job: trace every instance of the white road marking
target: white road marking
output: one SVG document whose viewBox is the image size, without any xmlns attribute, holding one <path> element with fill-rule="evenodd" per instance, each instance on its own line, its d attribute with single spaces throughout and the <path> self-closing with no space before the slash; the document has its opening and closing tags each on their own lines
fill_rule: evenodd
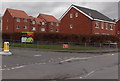
<svg viewBox="0 0 120 81">
<path fill-rule="evenodd" d="M 84 60 L 92 58 L 93 57 L 85 57 L 83 58 L 72 58 L 60 61 L 61 63 L 70 61 L 75 60 Z"/>
<path fill-rule="evenodd" d="M 81 80 L 83 77 L 80 77 Z"/>
<path fill-rule="evenodd" d="M 13 67 L 9 68 L 1 69 L 0 70 L 6 70 L 4 71 L 11 70 L 12 70 L 25 67 L 26 66 L 16 66 L 18 67 Z"/>
<path fill-rule="evenodd" d="M 5 64 L 3 67 L 7 67 Z"/>
<path fill-rule="evenodd" d="M 111 54 L 114 55 L 116 54 Z"/>
<path fill-rule="evenodd" d="M 96 71 L 92 71 L 89 73 L 85 76 L 84 75 L 85 78 L 94 73 Z"/>
<path fill-rule="evenodd" d="M 40 56 L 42 55 L 33 55 L 36 57 Z"/>
</svg>

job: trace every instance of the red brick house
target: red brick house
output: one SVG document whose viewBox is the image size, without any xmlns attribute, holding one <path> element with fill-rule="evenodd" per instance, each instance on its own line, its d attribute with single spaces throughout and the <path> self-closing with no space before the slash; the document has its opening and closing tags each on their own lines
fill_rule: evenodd
<svg viewBox="0 0 120 81">
<path fill-rule="evenodd" d="M 120 36 L 120 20 L 119 18 L 116 22 L 116 35 L 119 36 Z"/>
<path fill-rule="evenodd" d="M 24 11 L 20 10 L 16 10 L 7 8 L 2 18 L 2 32 L 11 33 L 16 32 L 29 31 L 29 27 L 28 29 L 29 25 L 29 17 Z"/>
<path fill-rule="evenodd" d="M 111 19 L 106 16 L 95 10 L 90 9 L 74 5 L 71 5 L 65 13 L 61 16 L 60 21 L 60 31 L 61 33 L 70 34 L 70 33 L 77 34 L 95 34 L 110 35 L 114 35 L 116 34 L 115 31 L 116 33 L 115 28 L 115 22 Z"/>
<path fill-rule="evenodd" d="M 47 32 L 45 33 L 52 32 L 59 32 L 59 22 L 54 16 L 42 14 L 37 17 L 37 18 L 30 16 L 27 15 L 26 12 L 22 11 L 24 10 L 19 10 L 11 9 L 7 8 L 3 16 L 2 21 L 2 32 L 5 33 L 21 32 L 37 32 L 35 33 L 43 32 Z"/>
<path fill-rule="evenodd" d="M 41 18 L 40 19 L 44 21 L 40 24 L 42 24 L 44 26 L 45 25 L 46 32 L 59 32 L 60 25 L 58 24 L 60 23 L 54 16 L 50 15 L 43 14 L 39 14 L 37 18 Z M 45 27 L 42 27 L 42 29 L 43 28 Z"/>
</svg>

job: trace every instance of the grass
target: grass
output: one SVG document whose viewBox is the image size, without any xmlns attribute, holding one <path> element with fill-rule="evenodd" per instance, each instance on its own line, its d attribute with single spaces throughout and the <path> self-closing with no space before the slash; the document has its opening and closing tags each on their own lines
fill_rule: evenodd
<svg viewBox="0 0 120 81">
<path fill-rule="evenodd" d="M 0 42 L 0 48 L 2 48 L 2 42 Z"/>
<path fill-rule="evenodd" d="M 53 45 L 41 44 L 42 45 L 31 44 L 17 43 L 11 43 L 10 46 L 13 47 L 19 47 L 32 48 L 46 49 L 62 50 L 97 50 L 97 48 L 93 47 L 89 47 L 79 46 L 75 46 L 69 45 L 69 48 L 62 48 L 62 45 Z"/>
</svg>

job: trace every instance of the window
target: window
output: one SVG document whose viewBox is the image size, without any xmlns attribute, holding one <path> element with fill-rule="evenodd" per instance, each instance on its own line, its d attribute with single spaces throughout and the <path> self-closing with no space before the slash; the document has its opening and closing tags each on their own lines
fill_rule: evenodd
<svg viewBox="0 0 120 81">
<path fill-rule="evenodd" d="M 97 35 L 101 33 L 95 33 Z"/>
<path fill-rule="evenodd" d="M 42 25 L 45 25 L 45 22 L 42 22 Z"/>
<path fill-rule="evenodd" d="M 73 18 L 73 14 L 71 12 L 70 17 L 71 18 Z"/>
<path fill-rule="evenodd" d="M 51 25 L 53 25 L 53 22 L 51 22 Z"/>
<path fill-rule="evenodd" d="M 73 27 L 73 24 L 70 24 L 70 29 L 74 28 Z"/>
<path fill-rule="evenodd" d="M 34 27 L 32 27 L 32 30 L 35 31 L 37 29 Z"/>
<path fill-rule="evenodd" d="M 24 26 L 24 29 L 27 29 L 27 26 Z"/>
<path fill-rule="evenodd" d="M 6 30 L 8 30 L 8 26 L 6 26 Z"/>
<path fill-rule="evenodd" d="M 59 32 L 59 29 L 56 29 L 56 32 Z"/>
<path fill-rule="evenodd" d="M 35 21 L 32 21 L 32 24 L 35 24 Z"/>
<path fill-rule="evenodd" d="M 95 28 L 99 28 L 99 22 L 96 22 L 95 27 Z"/>
<path fill-rule="evenodd" d="M 59 26 L 59 23 L 56 23 L 56 26 Z"/>
<path fill-rule="evenodd" d="M 51 31 L 53 32 L 53 29 L 51 27 L 50 30 Z"/>
<path fill-rule="evenodd" d="M 113 26 L 114 25 L 110 24 L 110 30 L 113 30 Z"/>
<path fill-rule="evenodd" d="M 75 17 L 78 17 L 78 13 L 77 14 L 76 12 Z"/>
<path fill-rule="evenodd" d="M 106 22 L 106 30 L 108 30 L 108 24 Z"/>
<path fill-rule="evenodd" d="M 45 28 L 41 28 L 41 31 L 45 31 Z"/>
<path fill-rule="evenodd" d="M 111 35 L 108 33 L 100 33 L 103 35 Z"/>
<path fill-rule="evenodd" d="M 8 18 L 7 21 L 8 23 Z"/>
<path fill-rule="evenodd" d="M 18 25 L 17 24 L 16 29 L 20 29 L 20 26 Z"/>
<path fill-rule="evenodd" d="M 20 22 L 20 18 L 16 18 L 16 21 L 19 22 Z"/>
<path fill-rule="evenodd" d="M 104 23 L 101 23 L 101 29 L 104 29 Z"/>
<path fill-rule="evenodd" d="M 27 22 L 27 19 L 24 19 L 24 22 Z"/>
<path fill-rule="evenodd" d="M 117 34 L 120 34 L 120 31 L 118 31 Z"/>
</svg>

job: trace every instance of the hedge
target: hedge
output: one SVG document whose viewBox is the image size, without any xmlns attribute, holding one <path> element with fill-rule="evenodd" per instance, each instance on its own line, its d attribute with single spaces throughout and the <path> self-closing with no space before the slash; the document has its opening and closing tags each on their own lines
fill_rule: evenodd
<svg viewBox="0 0 120 81">
<path fill-rule="evenodd" d="M 114 42 L 118 41 L 118 37 L 117 36 L 107 35 L 88 35 L 74 34 L 68 34 L 54 33 L 34 33 L 34 40 L 37 41 L 44 41 L 59 42 L 73 42 L 88 43 L 103 43 L 110 42 Z M 21 40 L 21 33 L 3 33 L 2 35 L 2 39 L 19 40 Z"/>
</svg>

